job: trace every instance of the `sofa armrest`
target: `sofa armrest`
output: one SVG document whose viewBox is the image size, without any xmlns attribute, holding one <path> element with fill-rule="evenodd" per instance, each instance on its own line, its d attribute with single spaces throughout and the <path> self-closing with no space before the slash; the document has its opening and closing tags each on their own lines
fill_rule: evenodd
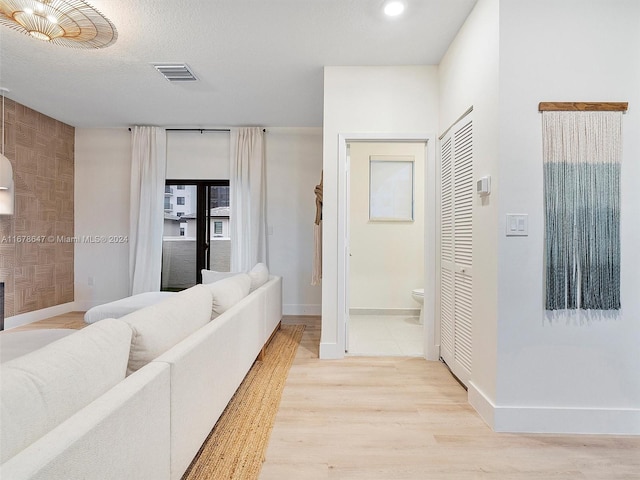
<svg viewBox="0 0 640 480">
<path fill-rule="evenodd" d="M 282 319 L 282 277 L 272 275 L 267 283 L 261 286 L 258 290 L 264 291 L 265 297 L 265 313 L 264 317 L 265 343 L 270 339 L 273 333 L 280 323 Z"/>
<path fill-rule="evenodd" d="M 255 360 L 263 344 L 264 296 L 254 291 L 221 315 L 176 345 L 151 363 L 168 363 L 171 368 L 171 479 L 176 480 L 180 479 Z"/>
<path fill-rule="evenodd" d="M 155 363 L 146 366 L 124 380 L 0 466 L 0 478 L 16 480 L 62 480 L 86 478 L 102 480 L 132 478 L 139 480 L 160 480 L 169 478 L 170 438 L 170 392 L 169 369 L 167 365 Z"/>
</svg>

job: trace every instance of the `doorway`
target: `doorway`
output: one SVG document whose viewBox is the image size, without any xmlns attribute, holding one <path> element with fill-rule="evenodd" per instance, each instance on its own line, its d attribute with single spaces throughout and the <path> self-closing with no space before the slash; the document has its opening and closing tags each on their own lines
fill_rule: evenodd
<svg viewBox="0 0 640 480">
<path fill-rule="evenodd" d="M 420 315 L 420 305 L 411 292 L 424 288 L 424 264 L 425 142 L 361 142 L 348 143 L 349 161 L 349 299 L 347 351 L 348 355 L 385 356 L 424 356 L 424 330 Z"/>
<path fill-rule="evenodd" d="M 422 328 L 421 339 L 424 345 L 423 352 L 424 357 L 430 360 L 437 360 L 439 355 L 439 346 L 436 341 L 436 329 L 434 312 L 435 274 L 435 225 L 436 198 L 434 136 L 429 134 L 353 134 L 347 135 L 339 134 L 338 228 L 338 299 L 338 345 L 343 345 L 343 351 L 347 352 L 349 335 L 349 311 L 351 307 L 350 292 L 349 256 L 351 252 L 349 247 L 350 237 L 349 219 L 350 215 L 350 176 L 349 155 L 347 146 L 358 142 L 393 143 L 419 143 L 425 152 L 423 174 L 424 190 L 420 200 L 424 208 L 422 215 L 424 219 L 423 231 L 427 232 L 423 239 L 423 248 L 424 254 L 422 264 L 424 295 L 424 324 Z M 411 289 L 408 290 L 406 298 L 411 299 Z M 415 310 L 419 306 L 414 302 Z"/>
</svg>

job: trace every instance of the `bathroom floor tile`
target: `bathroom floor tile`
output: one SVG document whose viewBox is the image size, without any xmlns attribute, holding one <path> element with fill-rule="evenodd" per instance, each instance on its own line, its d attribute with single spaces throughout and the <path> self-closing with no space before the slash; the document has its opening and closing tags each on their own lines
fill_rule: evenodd
<svg viewBox="0 0 640 480">
<path fill-rule="evenodd" d="M 424 348 L 424 334 L 423 325 L 418 324 L 418 317 L 391 315 L 386 316 L 376 315 L 351 315 L 349 320 L 348 333 L 348 355 L 359 356 L 423 356 Z"/>
</svg>

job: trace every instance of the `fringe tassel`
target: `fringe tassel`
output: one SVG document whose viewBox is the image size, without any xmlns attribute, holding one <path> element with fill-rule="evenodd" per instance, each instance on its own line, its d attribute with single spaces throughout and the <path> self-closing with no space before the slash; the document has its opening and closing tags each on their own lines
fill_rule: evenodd
<svg viewBox="0 0 640 480">
<path fill-rule="evenodd" d="M 602 310 L 620 310 L 620 193 L 622 116 L 620 112 L 543 112 L 543 123 L 545 226 L 545 309 L 550 310 L 575 309 Z"/>
<path fill-rule="evenodd" d="M 314 253 L 312 273 L 312 278 L 311 285 L 320 285 L 322 277 L 322 222 L 317 223 L 319 224 L 314 224 Z"/>
</svg>

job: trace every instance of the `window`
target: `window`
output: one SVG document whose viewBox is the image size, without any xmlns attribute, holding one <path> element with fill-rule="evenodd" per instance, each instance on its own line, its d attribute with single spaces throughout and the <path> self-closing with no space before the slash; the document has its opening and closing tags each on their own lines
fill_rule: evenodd
<svg viewBox="0 0 640 480">
<path fill-rule="evenodd" d="M 164 200 L 164 210 L 166 210 L 171 211 L 172 209 L 171 202 L 169 197 L 165 197 Z"/>
<path fill-rule="evenodd" d="M 231 243 L 227 226 L 229 219 L 229 180 L 166 180 L 166 189 L 173 193 L 166 194 L 165 203 L 171 215 L 166 216 L 164 222 L 162 257 L 161 291 L 180 291 L 201 282 L 201 269 L 209 269 L 219 271 L 229 271 Z M 169 200 L 179 191 L 175 201 Z"/>
<path fill-rule="evenodd" d="M 226 186 L 212 186 L 210 189 L 210 208 L 229 207 L 229 185 Z"/>
</svg>

